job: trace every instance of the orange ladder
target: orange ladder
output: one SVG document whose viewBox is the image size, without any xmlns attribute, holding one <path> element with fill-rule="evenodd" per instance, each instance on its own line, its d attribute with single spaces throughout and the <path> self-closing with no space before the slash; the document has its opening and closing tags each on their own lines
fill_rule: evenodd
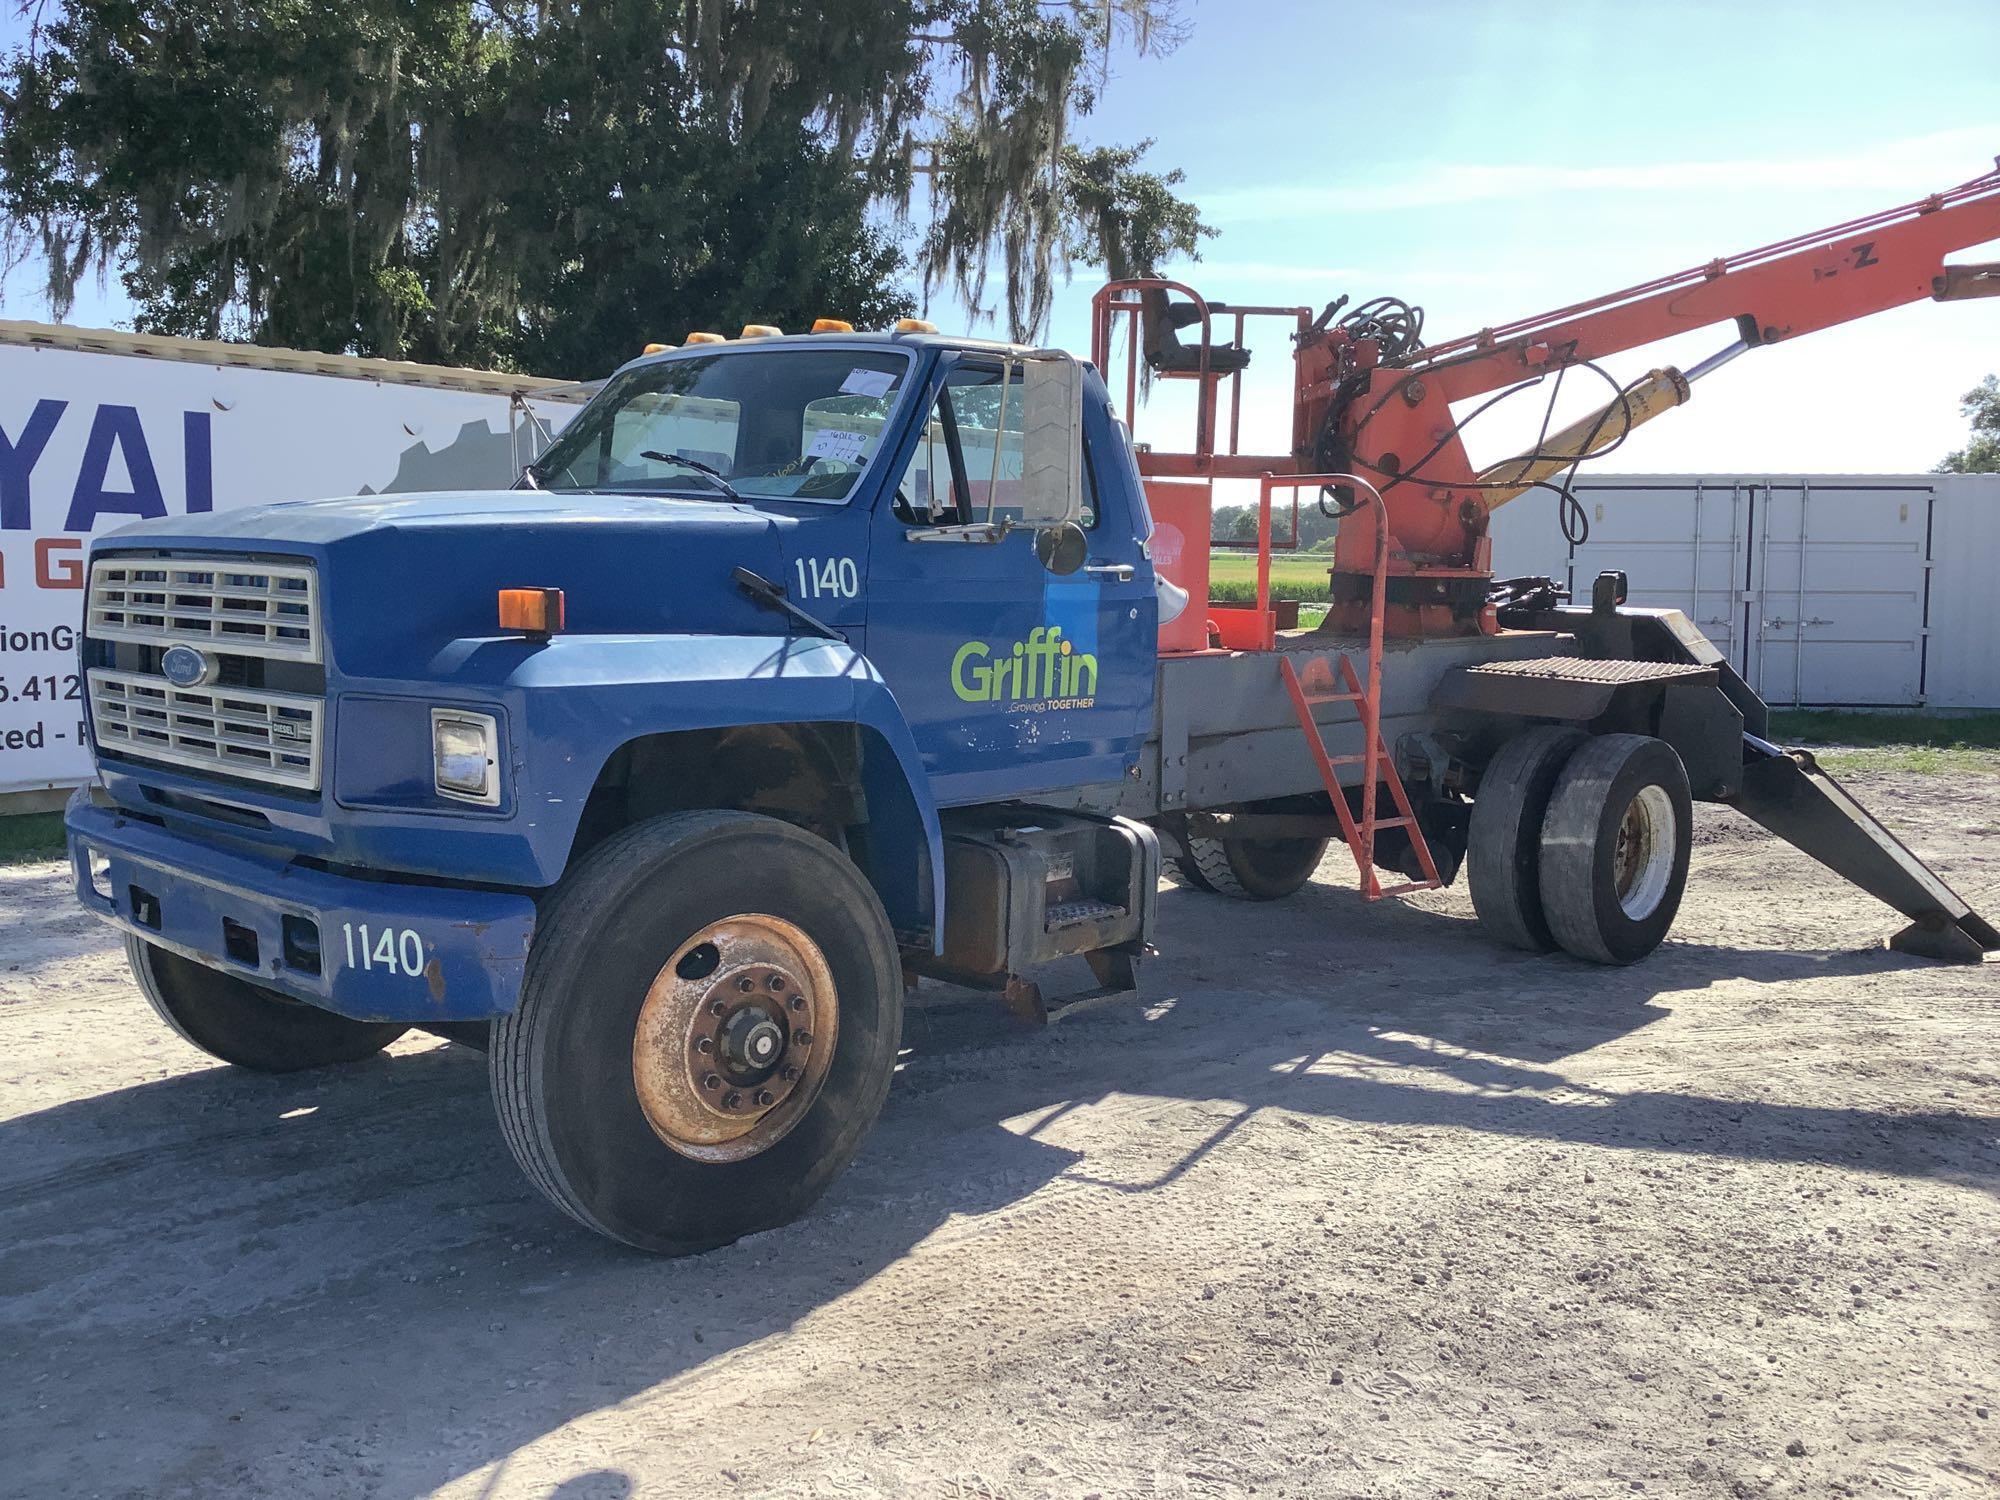
<svg viewBox="0 0 2000 1500">
<path fill-rule="evenodd" d="M 1356 860 L 1363 897 L 1370 900 L 1438 887 L 1443 884 L 1396 767 L 1379 733 L 1379 671 L 1372 673 L 1365 689 L 1346 654 L 1336 657 L 1343 691 L 1310 692 L 1288 656 L 1279 656 L 1280 672 L 1344 835 Z M 1315 705 L 1347 701 L 1357 705 L 1364 731 L 1364 750 L 1358 754 L 1330 755 L 1313 713 Z M 1374 861 L 1376 837 L 1380 829 L 1406 829 L 1424 878 L 1383 888 Z M 1356 820 L 1335 768 L 1350 764 L 1362 765 L 1362 815 Z M 1397 816 L 1378 818 L 1378 782 L 1386 783 Z M 1316 688 L 1323 677 L 1331 685 L 1323 660 L 1315 660 L 1307 670 Z"/>
<path fill-rule="evenodd" d="M 1377 514 L 1366 681 L 1364 685 L 1346 653 L 1337 655 L 1338 688 L 1322 657 L 1314 659 L 1308 669 L 1311 691 L 1287 654 L 1279 654 L 1279 670 L 1323 783 L 1357 864 L 1363 896 L 1369 900 L 1439 887 L 1443 883 L 1392 756 L 1379 734 L 1388 543 L 1388 517 L 1379 492 L 1366 480 L 1350 474 L 1266 476 L 1261 481 L 1260 511 L 1267 527 L 1271 490 L 1309 485 L 1345 485 L 1372 502 Z M 1384 888 L 1374 863 L 1375 840 L 1381 829 L 1405 829 L 1423 878 Z M 1312 710 L 1317 705 L 1335 703 L 1355 703 L 1363 731 L 1363 750 L 1357 754 L 1331 756 Z M 1361 816 L 1356 820 L 1337 773 L 1338 766 L 1361 765 Z M 1386 782 L 1397 815 L 1378 818 L 1378 785 Z"/>
</svg>

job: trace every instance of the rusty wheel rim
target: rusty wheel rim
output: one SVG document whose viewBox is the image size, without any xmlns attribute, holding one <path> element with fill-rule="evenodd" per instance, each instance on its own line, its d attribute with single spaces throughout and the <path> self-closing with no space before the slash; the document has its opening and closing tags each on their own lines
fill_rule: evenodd
<svg viewBox="0 0 2000 1500">
<path fill-rule="evenodd" d="M 700 1161 L 729 1162 L 754 1156 L 782 1139 L 810 1108 L 825 1078 L 837 1039 L 838 995 L 830 970 L 818 946 L 796 925 L 768 914 L 743 914 L 711 923 L 687 939 L 655 976 L 641 1007 L 633 1043 L 633 1077 L 640 1106 L 654 1132 L 672 1149 Z"/>
</svg>

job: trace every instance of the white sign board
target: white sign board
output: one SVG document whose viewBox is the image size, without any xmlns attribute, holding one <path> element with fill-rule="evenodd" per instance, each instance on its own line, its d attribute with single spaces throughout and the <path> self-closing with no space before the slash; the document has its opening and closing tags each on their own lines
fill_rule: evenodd
<svg viewBox="0 0 2000 1500">
<path fill-rule="evenodd" d="M 397 491 L 506 487 L 516 478 L 508 395 L 280 370 L 183 362 L 126 354 L 0 344 L 0 792 L 79 783 L 91 774 L 77 672 L 88 540 L 134 520 L 212 511 L 271 501 Z M 537 415 L 552 429 L 574 413 L 575 406 L 536 403 Z"/>
</svg>

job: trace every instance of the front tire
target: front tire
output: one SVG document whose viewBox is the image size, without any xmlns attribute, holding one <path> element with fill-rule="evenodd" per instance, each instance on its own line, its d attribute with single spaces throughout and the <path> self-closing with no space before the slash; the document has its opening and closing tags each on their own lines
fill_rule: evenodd
<svg viewBox="0 0 2000 1500">
<path fill-rule="evenodd" d="M 378 1053 L 408 1030 L 404 1024 L 363 1022 L 286 998 L 241 978 L 194 962 L 133 936 L 126 937 L 127 958 L 137 984 L 157 1015 L 182 1039 L 223 1062 L 255 1071 L 279 1073 L 357 1061 Z"/>
<path fill-rule="evenodd" d="M 1540 844 L 1540 894 L 1551 932 L 1562 948 L 1576 957 L 1603 964 L 1627 965 L 1649 954 L 1665 938 L 1682 899 L 1691 855 L 1692 809 L 1688 778 L 1679 756 L 1664 741 L 1645 736 L 1615 733 L 1588 740 L 1565 764 L 1549 801 Z"/>
<path fill-rule="evenodd" d="M 902 991 L 898 950 L 881 902 L 855 865 L 823 840 L 776 819 L 740 812 L 694 812 L 656 818 L 622 831 L 585 856 L 544 904 L 520 1004 L 494 1026 L 489 1071 L 503 1136 L 526 1174 L 555 1205 L 590 1229 L 637 1248 L 664 1254 L 693 1254 L 790 1221 L 805 1211 L 852 1159 L 885 1100 L 900 1039 Z"/>
</svg>

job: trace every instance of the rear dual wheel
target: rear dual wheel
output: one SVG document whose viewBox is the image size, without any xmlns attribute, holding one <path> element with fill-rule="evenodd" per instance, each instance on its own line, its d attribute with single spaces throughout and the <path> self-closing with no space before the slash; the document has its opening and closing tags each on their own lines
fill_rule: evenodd
<svg viewBox="0 0 2000 1500">
<path fill-rule="evenodd" d="M 1622 733 L 1589 738 L 1577 730 L 1547 727 L 1529 730 L 1501 748 L 1482 776 L 1469 830 L 1468 871 L 1476 913 L 1491 935 L 1508 945 L 1539 952 L 1558 947 L 1586 961 L 1618 965 L 1632 963 L 1657 947 L 1671 926 L 1683 895 L 1691 851 L 1691 799 L 1684 767 L 1672 748 L 1656 738 Z"/>
</svg>

